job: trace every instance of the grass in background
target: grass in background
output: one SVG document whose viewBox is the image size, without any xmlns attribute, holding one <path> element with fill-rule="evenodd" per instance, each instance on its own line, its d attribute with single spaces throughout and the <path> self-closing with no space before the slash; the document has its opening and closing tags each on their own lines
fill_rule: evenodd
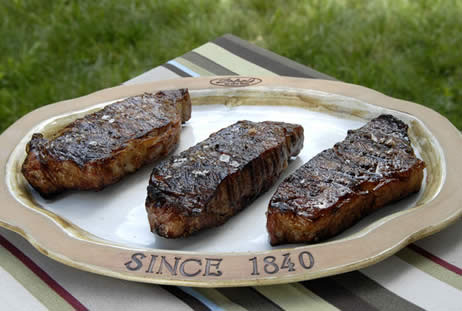
<svg viewBox="0 0 462 311">
<path fill-rule="evenodd" d="M 232 33 L 263 47 L 347 82 L 364 85 L 392 96 L 420 103 L 438 111 L 450 119 L 458 128 L 462 130 L 462 25 L 459 20 L 462 15 L 462 1 L 453 0 L 413 1 L 402 0 L 388 1 L 268 1 L 264 0 L 246 1 L 192 1 L 180 0 L 158 1 L 120 1 L 112 0 L 90 1 L 13 1 L 1 0 L 0 8 L 0 132 L 21 116 L 37 107 L 61 100 L 75 97 L 118 84 L 186 52 L 225 33 Z"/>
</svg>

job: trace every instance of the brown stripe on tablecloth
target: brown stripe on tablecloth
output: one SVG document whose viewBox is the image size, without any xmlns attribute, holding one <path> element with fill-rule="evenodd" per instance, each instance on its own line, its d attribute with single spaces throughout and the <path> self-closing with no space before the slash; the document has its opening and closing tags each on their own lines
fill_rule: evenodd
<svg viewBox="0 0 462 311">
<path fill-rule="evenodd" d="M 193 51 L 183 54 L 182 58 L 184 58 L 189 61 L 201 67 L 206 70 L 211 72 L 217 75 L 236 75 L 236 73 L 232 71 L 231 71 L 215 62 Z"/>
<path fill-rule="evenodd" d="M 228 34 L 211 41 L 234 54 L 246 60 L 273 72 L 280 75 L 287 76 L 324 79 L 335 80 L 334 78 L 291 60 L 277 54 L 254 45 L 231 34 Z"/>
<path fill-rule="evenodd" d="M 357 296 L 352 292 L 348 289 L 340 285 L 336 282 L 330 277 L 324 278 L 302 282 L 301 284 L 320 297 L 341 310 L 346 311 L 360 311 L 365 310 L 370 311 L 379 310 L 379 309 Z"/>
<path fill-rule="evenodd" d="M 194 297 L 188 294 L 179 288 L 175 286 L 160 285 L 163 289 L 167 291 L 171 294 L 178 298 L 194 310 L 199 311 L 210 311 L 210 309 L 200 301 Z"/>
<path fill-rule="evenodd" d="M 89 311 L 86 307 L 64 288 L 34 262 L 26 255 L 22 251 L 16 247 L 0 234 L 0 244 L 12 254 L 16 257 L 26 266 L 33 272 L 45 283 L 73 307 L 74 307 L 76 311 Z"/>
<path fill-rule="evenodd" d="M 182 77 L 191 77 L 191 75 L 172 65 L 168 63 L 163 63 L 165 64 L 161 65 L 162 67 L 166 68 L 171 71 L 177 74 Z"/>
<path fill-rule="evenodd" d="M 229 287 L 231 288 L 224 288 L 218 289 L 221 293 L 234 302 L 249 310 L 264 311 L 278 311 L 283 310 L 276 304 L 252 288 L 248 287 L 235 288 Z"/>
<path fill-rule="evenodd" d="M 382 311 L 406 310 L 411 311 L 419 311 L 424 310 L 419 307 L 388 290 L 358 271 L 332 276 L 331 279 L 344 288 L 346 288 L 358 297 Z"/>
</svg>

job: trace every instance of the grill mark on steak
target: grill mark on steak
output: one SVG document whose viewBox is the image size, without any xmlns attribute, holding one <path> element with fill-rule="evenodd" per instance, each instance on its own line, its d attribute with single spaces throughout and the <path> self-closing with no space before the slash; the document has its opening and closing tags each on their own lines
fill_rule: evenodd
<svg viewBox="0 0 462 311">
<path fill-rule="evenodd" d="M 282 182 L 270 201 L 267 216 L 267 227 L 272 245 L 285 243 L 316 242 L 333 236 L 346 229 L 369 213 L 390 202 L 395 201 L 420 190 L 425 164 L 415 156 L 407 133 L 408 127 L 405 123 L 390 115 L 381 115 L 357 130 L 349 130 L 345 139 L 332 148 L 323 151 L 310 160 Z"/>
<path fill-rule="evenodd" d="M 88 190 L 99 190 L 108 185 L 116 182 L 126 174 L 133 172 L 145 164 L 156 160 L 172 151 L 177 144 L 181 128 L 181 123 L 186 121 L 190 118 L 191 110 L 191 102 L 187 89 L 162 91 L 155 94 L 146 93 L 142 95 L 131 97 L 106 106 L 100 110 L 75 120 L 48 139 L 41 134 L 35 133 L 26 148 L 27 156 L 22 167 L 22 173 L 32 186 L 43 196 L 49 196 L 67 189 Z"/>
<path fill-rule="evenodd" d="M 211 135 L 203 141 L 177 155 L 163 161 L 154 168 L 147 191 L 146 207 L 152 231 L 166 238 L 185 237 L 201 229 L 220 225 L 247 205 L 274 184 L 283 170 L 287 167 L 289 158 L 298 154 L 303 146 L 303 128 L 299 125 L 277 122 L 260 122 L 240 121 Z"/>
</svg>

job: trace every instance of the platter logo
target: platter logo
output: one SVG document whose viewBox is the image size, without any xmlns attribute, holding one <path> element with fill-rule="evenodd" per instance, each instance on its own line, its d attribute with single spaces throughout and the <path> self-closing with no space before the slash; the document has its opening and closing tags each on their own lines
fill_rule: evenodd
<svg viewBox="0 0 462 311">
<path fill-rule="evenodd" d="M 210 80 L 210 84 L 218 86 L 235 87 L 244 87 L 258 84 L 262 82 L 262 79 L 251 77 L 237 77 L 235 78 L 231 77 L 228 77 L 224 78 L 217 78 Z"/>
</svg>

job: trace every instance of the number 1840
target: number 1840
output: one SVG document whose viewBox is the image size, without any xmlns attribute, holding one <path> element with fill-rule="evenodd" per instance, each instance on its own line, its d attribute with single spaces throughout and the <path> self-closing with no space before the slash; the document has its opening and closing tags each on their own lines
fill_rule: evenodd
<svg viewBox="0 0 462 311">
<path fill-rule="evenodd" d="M 263 263 L 259 262 L 257 257 L 253 257 L 248 260 L 252 263 L 252 271 L 251 275 L 260 275 L 260 270 L 266 274 L 274 274 L 280 271 L 286 269 L 290 272 L 296 271 L 297 267 L 298 266 L 306 270 L 311 269 L 314 265 L 314 258 L 311 253 L 307 251 L 303 251 L 298 254 L 297 258 L 293 262 L 290 253 L 282 254 L 282 256 L 278 258 L 274 256 L 269 256 L 263 257 Z"/>
</svg>

